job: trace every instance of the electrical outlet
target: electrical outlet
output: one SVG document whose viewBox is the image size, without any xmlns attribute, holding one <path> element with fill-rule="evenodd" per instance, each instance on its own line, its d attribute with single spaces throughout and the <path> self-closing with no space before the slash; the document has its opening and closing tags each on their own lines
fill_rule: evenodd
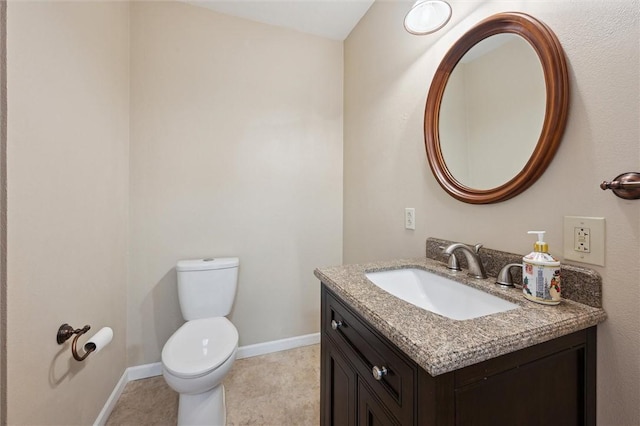
<svg viewBox="0 0 640 426">
<path fill-rule="evenodd" d="M 415 209 L 413 208 L 405 208 L 405 229 L 415 230 Z"/>
<path fill-rule="evenodd" d="M 564 216 L 564 256 L 565 260 L 573 260 L 579 262 L 602 266 L 604 266 L 605 250 L 605 218 L 601 217 L 592 217 Z"/>
<path fill-rule="evenodd" d="M 591 232 L 590 228 L 586 227 L 574 227 L 574 251 L 585 253 L 590 253 L 590 236 Z"/>
</svg>

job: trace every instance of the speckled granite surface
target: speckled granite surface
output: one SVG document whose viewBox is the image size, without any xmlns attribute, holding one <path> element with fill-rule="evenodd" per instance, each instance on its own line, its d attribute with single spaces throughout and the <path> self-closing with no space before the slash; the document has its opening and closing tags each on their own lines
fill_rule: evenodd
<svg viewBox="0 0 640 426">
<path fill-rule="evenodd" d="M 568 299 L 594 307 L 602 307 L 602 281 L 600 275 L 594 270 L 571 265 L 561 264 L 562 284 L 562 299 Z M 503 266 L 512 263 L 522 264 L 522 255 L 482 247 L 480 254 L 481 258 L 488 276 L 496 277 Z M 446 263 L 447 259 L 442 254 L 443 248 L 455 242 L 452 241 L 434 238 L 428 238 L 426 242 L 426 257 Z M 521 270 L 515 269 L 512 275 L 514 284 L 521 286 L 522 277 Z M 457 255 L 460 265 L 463 269 L 467 269 L 466 258 L 462 255 Z"/>
<path fill-rule="evenodd" d="M 451 371 L 565 335 L 598 324 L 606 319 L 605 310 L 565 299 L 559 306 L 549 306 L 530 302 L 523 297 L 520 289 L 514 288 L 504 289 L 494 284 L 494 277 L 482 280 L 472 278 L 466 275 L 466 271 L 451 273 L 442 262 L 427 258 L 419 258 L 353 265 L 346 265 L 316 269 L 314 273 L 318 278 L 391 341 L 433 376 Z M 409 267 L 424 269 L 437 274 L 449 277 L 517 304 L 521 308 L 468 320 L 453 320 L 425 310 L 403 301 L 380 289 L 365 277 L 365 272 L 404 268 Z"/>
</svg>

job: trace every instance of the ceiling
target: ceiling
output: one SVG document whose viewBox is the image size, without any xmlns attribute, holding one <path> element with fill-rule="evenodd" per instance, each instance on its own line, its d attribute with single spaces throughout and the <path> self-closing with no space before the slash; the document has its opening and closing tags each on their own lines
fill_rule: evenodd
<svg viewBox="0 0 640 426">
<path fill-rule="evenodd" d="M 210 9 L 220 13 L 287 28 L 339 41 L 344 40 L 373 3 L 374 0 L 182 0 L 188 3 Z"/>
</svg>

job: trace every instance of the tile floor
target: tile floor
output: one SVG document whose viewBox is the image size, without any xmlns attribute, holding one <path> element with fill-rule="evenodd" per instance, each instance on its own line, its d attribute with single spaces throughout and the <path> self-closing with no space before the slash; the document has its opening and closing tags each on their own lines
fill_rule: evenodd
<svg viewBox="0 0 640 426">
<path fill-rule="evenodd" d="M 320 344 L 245 359 L 237 360 L 225 381 L 228 426 L 251 425 L 278 426 L 302 426 L 319 424 Z M 166 385 L 163 378 L 160 376 L 128 383 L 107 422 L 107 426 L 175 425 L 177 416 L 178 395 Z"/>
</svg>

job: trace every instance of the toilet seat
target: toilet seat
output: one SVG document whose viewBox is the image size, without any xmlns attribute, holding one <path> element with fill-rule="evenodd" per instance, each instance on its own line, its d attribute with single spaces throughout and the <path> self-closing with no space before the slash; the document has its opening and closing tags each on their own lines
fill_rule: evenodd
<svg viewBox="0 0 640 426">
<path fill-rule="evenodd" d="M 162 351 L 162 362 L 166 370 L 177 377 L 186 378 L 196 378 L 207 374 L 221 365 L 234 353 L 238 343 L 238 333 L 234 325 L 226 317 L 215 317 L 188 321 L 184 324 L 169 338 Z"/>
</svg>

